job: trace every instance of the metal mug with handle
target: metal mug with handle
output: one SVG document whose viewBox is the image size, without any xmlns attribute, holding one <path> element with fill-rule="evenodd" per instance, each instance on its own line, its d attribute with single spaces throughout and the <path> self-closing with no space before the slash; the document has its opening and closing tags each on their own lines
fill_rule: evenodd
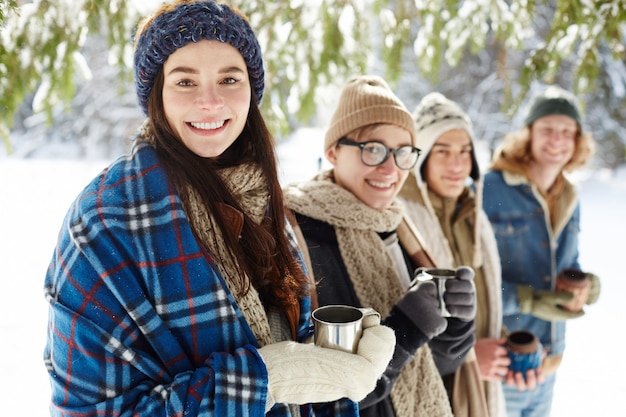
<svg viewBox="0 0 626 417">
<path fill-rule="evenodd" d="M 437 296 L 441 317 L 451 317 L 451 315 L 446 308 L 443 296 L 446 288 L 446 283 L 448 279 L 456 279 L 456 271 L 452 269 L 428 268 L 420 268 L 416 270 L 414 278 L 410 285 L 410 288 L 418 286 L 427 281 L 432 281 L 436 284 L 437 290 Z"/>
<path fill-rule="evenodd" d="M 380 319 L 380 314 L 371 308 L 361 308 L 345 305 L 329 305 L 320 307 L 313 311 L 312 318 L 314 325 L 314 343 L 319 346 L 343 351 L 351 353 L 356 353 L 359 341 L 361 337 L 363 329 L 363 319 L 368 316 L 375 315 Z"/>
</svg>

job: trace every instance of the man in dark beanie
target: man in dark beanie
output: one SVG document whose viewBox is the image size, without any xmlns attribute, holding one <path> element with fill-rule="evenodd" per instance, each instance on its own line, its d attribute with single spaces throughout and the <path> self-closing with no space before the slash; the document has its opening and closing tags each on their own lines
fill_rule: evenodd
<svg viewBox="0 0 626 417">
<path fill-rule="evenodd" d="M 566 270 L 581 270 L 578 259 L 578 235 L 580 219 L 579 198 L 574 186 L 564 174 L 588 163 L 593 150 L 593 140 L 591 134 L 583 132 L 580 110 L 574 95 L 557 86 L 550 86 L 532 100 L 526 115 L 524 128 L 505 137 L 503 145 L 495 152 L 490 171 L 484 177 L 484 208 L 495 231 L 502 267 L 503 305 L 503 324 L 507 331 L 526 330 L 536 334 L 544 348 L 546 356 L 541 367 L 529 371 L 526 375 L 509 373 L 504 389 L 508 416 L 548 417 L 550 413 L 556 372 L 564 353 L 566 321 L 586 314 L 582 308 L 564 308 L 574 297 L 573 293 L 557 289 L 557 277 Z M 592 304 L 597 301 L 600 289 L 598 277 L 590 273 L 581 273 L 587 286 L 581 303 Z"/>
</svg>

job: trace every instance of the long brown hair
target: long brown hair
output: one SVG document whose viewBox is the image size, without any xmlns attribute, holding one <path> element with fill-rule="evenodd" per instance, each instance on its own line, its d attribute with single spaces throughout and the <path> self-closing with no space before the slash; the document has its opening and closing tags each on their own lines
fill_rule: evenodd
<svg viewBox="0 0 626 417">
<path fill-rule="evenodd" d="M 274 141 L 265 123 L 252 90 L 250 108 L 246 124 L 241 134 L 223 154 L 216 158 L 202 158 L 187 148 L 168 123 L 165 115 L 162 98 L 163 80 L 163 68 L 155 79 L 148 106 L 148 111 L 151 128 L 156 140 L 156 147 L 177 187 L 191 186 L 199 196 L 205 208 L 214 217 L 215 225 L 221 230 L 227 250 L 234 259 L 242 296 L 248 291 L 251 283 L 257 290 L 264 305 L 284 308 L 297 302 L 297 298 L 308 293 L 308 281 L 294 256 L 285 232 L 285 216 L 282 190 L 279 182 Z M 260 167 L 267 181 L 269 193 L 269 201 L 266 217 L 260 225 L 256 223 L 246 215 L 236 198 L 218 174 L 218 169 L 240 165 L 244 163 L 253 163 Z M 240 238 L 227 232 L 227 221 L 218 207 L 221 203 L 227 204 L 244 214 L 244 224 Z"/>
</svg>

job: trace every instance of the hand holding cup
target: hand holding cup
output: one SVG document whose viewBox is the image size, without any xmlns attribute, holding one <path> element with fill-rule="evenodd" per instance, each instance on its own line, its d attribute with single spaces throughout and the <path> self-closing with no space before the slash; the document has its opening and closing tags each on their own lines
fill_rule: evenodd
<svg viewBox="0 0 626 417">
<path fill-rule="evenodd" d="M 475 287 L 473 282 L 474 272 L 470 267 L 462 266 L 455 270 L 453 269 L 421 268 L 417 269 L 413 283 L 411 285 L 420 285 L 427 281 L 431 281 L 435 283 L 437 291 L 438 308 L 442 317 L 455 317 L 465 321 L 473 320 L 476 312 L 476 306 Z"/>
<path fill-rule="evenodd" d="M 523 330 L 519 330 L 511 333 L 507 336 L 505 346 L 507 348 L 510 361 L 508 374 L 506 380 L 507 385 L 516 385 L 519 391 L 531 390 L 535 388 L 538 383 L 543 383 L 543 377 L 541 367 L 543 356 L 543 349 L 542 345 L 536 336 L 531 332 Z"/>
<path fill-rule="evenodd" d="M 312 314 L 312 318 L 314 325 L 314 343 L 322 347 L 344 351 L 350 353 L 356 353 L 361 336 L 364 328 L 369 327 L 380 322 L 380 314 L 371 308 L 361 308 L 345 305 L 328 305 L 317 308 Z"/>
<path fill-rule="evenodd" d="M 561 271 L 557 277 L 555 290 L 571 293 L 574 297 L 568 302 L 559 306 L 563 309 L 572 312 L 578 312 L 582 311 L 583 307 L 588 300 L 591 288 L 591 281 L 588 274 L 576 269 L 568 269 Z"/>
<path fill-rule="evenodd" d="M 450 313 L 446 308 L 444 297 L 446 289 L 446 281 L 452 279 L 456 279 L 456 271 L 452 269 L 422 268 L 416 270 L 414 278 L 409 288 L 417 288 L 427 282 L 433 282 L 436 287 L 436 295 L 438 307 L 441 317 L 451 317 Z"/>
</svg>

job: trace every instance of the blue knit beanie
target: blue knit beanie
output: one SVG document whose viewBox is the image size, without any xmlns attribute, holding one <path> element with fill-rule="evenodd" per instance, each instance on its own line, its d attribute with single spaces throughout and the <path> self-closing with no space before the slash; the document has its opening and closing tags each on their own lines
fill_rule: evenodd
<svg viewBox="0 0 626 417">
<path fill-rule="evenodd" d="M 179 1 L 161 7 L 152 15 L 147 17 L 139 24 L 135 37 L 134 69 L 135 73 L 134 80 L 139 104 L 146 115 L 148 114 L 148 103 L 156 75 L 171 54 L 189 43 L 204 40 L 217 40 L 231 45 L 240 52 L 246 63 L 252 87 L 258 104 L 262 100 L 264 88 L 264 73 L 261 49 L 257 39 L 246 17 L 231 6 L 213 1 Z"/>
</svg>

